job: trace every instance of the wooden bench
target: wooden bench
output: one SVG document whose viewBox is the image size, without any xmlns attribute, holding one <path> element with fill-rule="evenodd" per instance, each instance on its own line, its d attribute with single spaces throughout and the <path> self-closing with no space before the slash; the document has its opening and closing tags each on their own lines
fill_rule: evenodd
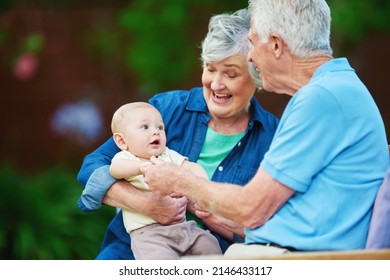
<svg viewBox="0 0 390 280">
<path fill-rule="evenodd" d="M 292 253 L 275 257 L 263 257 L 253 258 L 251 259 L 274 260 L 390 260 L 390 249 L 380 249 L 376 250 L 365 250 L 343 251 L 331 251 L 309 252 L 292 252 Z"/>
<path fill-rule="evenodd" d="M 220 255 L 214 255 L 190 256 L 186 256 L 181 259 L 186 260 L 390 260 L 390 249 L 367 250 L 363 250 L 341 251 L 328 251 L 306 252 L 293 252 L 286 254 L 277 256 L 241 257 L 227 257 Z"/>
</svg>

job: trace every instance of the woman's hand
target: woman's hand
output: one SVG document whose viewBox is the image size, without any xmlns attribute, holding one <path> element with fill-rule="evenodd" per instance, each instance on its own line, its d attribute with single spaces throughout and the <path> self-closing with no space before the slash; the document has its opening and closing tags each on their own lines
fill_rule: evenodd
<svg viewBox="0 0 390 280">
<path fill-rule="evenodd" d="M 187 200 L 185 197 L 179 196 L 177 194 L 173 194 L 166 196 L 160 196 L 151 192 L 152 197 L 152 201 L 150 202 L 148 212 L 147 214 L 159 223 L 165 225 L 179 223 L 185 220 L 186 216 Z"/>
<path fill-rule="evenodd" d="M 151 217 L 159 223 L 165 225 L 178 223 L 184 220 L 187 206 L 187 198 L 174 194 L 162 196 L 152 192 L 147 192 L 137 189 L 127 182 L 123 180 L 121 180 L 113 184 L 104 197 L 103 202 L 108 205 L 144 214 Z"/>
<path fill-rule="evenodd" d="M 196 216 L 200 218 L 205 225 L 211 230 L 219 234 L 225 238 L 231 241 L 233 240 L 233 235 L 234 233 L 243 237 L 245 236 L 244 232 L 242 227 L 233 222 L 229 220 L 213 214 L 201 208 L 196 204 L 194 204 L 193 207 Z"/>
</svg>

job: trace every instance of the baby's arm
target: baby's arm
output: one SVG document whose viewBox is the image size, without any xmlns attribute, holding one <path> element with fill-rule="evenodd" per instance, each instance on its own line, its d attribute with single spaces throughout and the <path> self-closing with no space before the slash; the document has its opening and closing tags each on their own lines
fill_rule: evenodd
<svg viewBox="0 0 390 280">
<path fill-rule="evenodd" d="M 130 177 L 142 174 L 140 169 L 144 164 L 148 164 L 145 161 L 145 163 L 141 161 L 129 159 L 118 158 L 114 158 L 111 163 L 110 168 L 110 172 L 113 177 L 117 179 L 129 178 Z"/>
</svg>

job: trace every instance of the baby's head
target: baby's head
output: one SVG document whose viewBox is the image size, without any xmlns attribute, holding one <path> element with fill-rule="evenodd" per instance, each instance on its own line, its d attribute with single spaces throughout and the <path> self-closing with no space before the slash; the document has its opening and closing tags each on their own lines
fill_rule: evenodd
<svg viewBox="0 0 390 280">
<path fill-rule="evenodd" d="M 164 129 L 164 124 L 161 115 L 157 109 L 148 103 L 144 102 L 134 102 L 123 105 L 114 113 L 111 124 L 111 127 L 115 143 L 121 150 L 125 150 L 130 152 L 136 156 L 145 159 L 150 159 L 151 156 L 158 156 L 165 150 L 166 144 L 166 137 Z"/>
</svg>

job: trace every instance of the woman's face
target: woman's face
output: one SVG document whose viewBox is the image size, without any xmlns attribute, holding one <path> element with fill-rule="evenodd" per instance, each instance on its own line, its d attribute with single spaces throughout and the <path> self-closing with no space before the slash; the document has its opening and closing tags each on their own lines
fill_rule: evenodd
<svg viewBox="0 0 390 280">
<path fill-rule="evenodd" d="M 205 62 L 203 68 L 202 81 L 204 92 L 204 96 L 209 110 L 213 118 L 232 118 L 239 117 L 243 115 L 248 115 L 249 111 L 250 101 L 256 90 L 256 86 L 251 77 L 248 69 L 246 57 L 242 55 L 236 55 L 227 58 L 219 62 L 211 63 Z"/>
</svg>

